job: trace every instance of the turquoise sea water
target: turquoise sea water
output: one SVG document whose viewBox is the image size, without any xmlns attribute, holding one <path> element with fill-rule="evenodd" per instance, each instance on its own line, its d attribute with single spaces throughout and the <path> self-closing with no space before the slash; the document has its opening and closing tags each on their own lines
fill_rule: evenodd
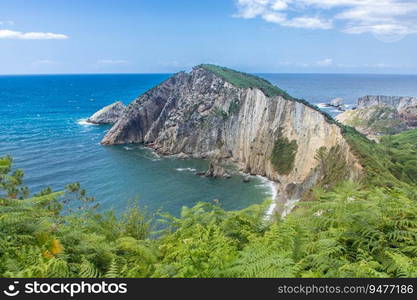
<svg viewBox="0 0 417 300">
<path fill-rule="evenodd" d="M 16 167 L 25 170 L 26 184 L 35 192 L 50 185 L 55 189 L 62 189 L 67 183 L 80 182 L 90 195 L 96 197 L 103 209 L 114 208 L 119 211 L 123 209 L 131 199 L 139 199 L 140 205 L 146 205 L 150 210 L 162 209 L 177 215 L 183 205 L 191 206 L 200 201 L 211 201 L 218 198 L 225 209 L 239 209 L 254 203 L 259 203 L 269 196 L 270 190 L 261 179 L 255 178 L 249 183 L 243 183 L 241 176 L 237 175 L 227 180 L 217 180 L 196 176 L 194 172 L 207 170 L 207 162 L 202 160 L 176 160 L 172 158 L 161 158 L 139 145 L 117 146 L 101 146 L 99 143 L 109 126 L 86 125 L 81 120 L 106 105 L 118 100 L 128 103 L 140 94 L 158 84 L 170 75 L 87 75 L 55 76 L 0 76 L 0 155 L 13 155 Z"/>
<path fill-rule="evenodd" d="M 128 103 L 142 93 L 170 76 L 166 74 L 130 74 L 128 75 L 67 75 L 33 76 L 0 76 L 0 155 L 10 154 L 14 157 L 16 167 L 24 169 L 26 173 L 26 184 L 35 192 L 47 186 L 59 189 L 72 182 L 80 182 L 85 189 L 101 203 L 102 209 L 113 208 L 119 211 L 125 207 L 130 199 L 139 198 L 140 204 L 148 206 L 151 210 L 160 209 L 177 214 L 183 205 L 191 206 L 199 201 L 211 201 L 218 198 L 226 209 L 239 209 L 254 203 L 258 203 L 270 195 L 270 188 L 267 183 L 258 178 L 247 184 L 243 183 L 239 174 L 228 180 L 215 180 L 196 176 L 194 172 L 207 170 L 207 162 L 200 160 L 177 160 L 170 158 L 161 158 L 139 145 L 102 147 L 99 143 L 109 126 L 86 125 L 80 121 L 104 106 L 118 100 Z M 286 90 L 294 96 L 303 98 L 317 104 L 327 101 L 335 97 L 344 97 L 348 103 L 353 103 L 356 98 L 368 94 L 377 94 L 417 96 L 417 76 L 359 75 L 333 75 L 263 74 L 262 76 Z"/>
</svg>

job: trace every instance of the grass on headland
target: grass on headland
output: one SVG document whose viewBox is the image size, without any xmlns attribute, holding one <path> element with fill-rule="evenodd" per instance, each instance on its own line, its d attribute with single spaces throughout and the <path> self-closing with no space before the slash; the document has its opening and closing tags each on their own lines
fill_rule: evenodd
<svg viewBox="0 0 417 300">
<path fill-rule="evenodd" d="M 203 64 L 198 66 L 204 69 L 213 73 L 221 78 L 237 87 L 242 88 L 256 88 L 261 90 L 266 96 L 271 97 L 280 96 L 288 100 L 296 101 L 305 105 L 319 112 L 324 115 L 326 119 L 329 123 L 334 124 L 335 120 L 327 113 L 322 111 L 318 107 L 303 99 L 298 99 L 291 96 L 283 90 L 272 84 L 268 81 L 264 79 L 254 75 L 242 72 L 236 71 L 231 69 L 210 64 Z"/>
</svg>

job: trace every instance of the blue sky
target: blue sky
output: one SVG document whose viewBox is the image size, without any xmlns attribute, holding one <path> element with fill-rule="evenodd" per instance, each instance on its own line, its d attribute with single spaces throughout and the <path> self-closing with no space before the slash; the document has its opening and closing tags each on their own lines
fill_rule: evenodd
<svg viewBox="0 0 417 300">
<path fill-rule="evenodd" d="M 174 72 L 188 69 L 200 63 L 214 63 L 250 72 L 347 73 L 394 73 L 417 74 L 417 1 L 413 0 L 200 0 L 150 0 L 146 1 L 134 0 L 0 0 L 0 74 L 87 73 L 125 73 Z"/>
</svg>

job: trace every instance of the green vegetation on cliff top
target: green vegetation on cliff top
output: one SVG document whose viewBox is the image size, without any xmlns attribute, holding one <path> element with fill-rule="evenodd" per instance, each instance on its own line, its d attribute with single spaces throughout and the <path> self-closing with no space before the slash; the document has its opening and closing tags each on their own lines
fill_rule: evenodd
<svg viewBox="0 0 417 300">
<path fill-rule="evenodd" d="M 287 99 L 292 99 L 292 97 L 284 91 L 268 82 L 268 81 L 257 76 L 237 71 L 231 69 L 210 64 L 201 64 L 200 67 L 215 74 L 223 79 L 228 82 L 240 88 L 257 88 L 261 90 L 266 96 L 271 97 L 278 96 L 282 96 Z"/>
<path fill-rule="evenodd" d="M 352 151 L 363 167 L 364 175 L 362 183 L 366 185 L 392 187 L 402 187 L 410 184 L 416 187 L 417 180 L 413 179 L 413 174 L 417 173 L 417 165 L 413 163 L 416 162 L 417 156 L 415 149 L 415 138 L 417 134 L 417 130 L 411 130 L 396 135 L 383 137 L 379 143 L 370 140 L 362 134 L 357 132 L 354 128 L 341 125 L 343 130 L 343 135 L 350 146 Z"/>
<path fill-rule="evenodd" d="M 224 67 L 218 66 L 211 64 L 202 64 L 197 67 L 200 67 L 215 74 L 217 76 L 237 87 L 242 88 L 256 88 L 262 91 L 265 95 L 269 97 L 282 96 L 283 98 L 301 103 L 319 112 L 324 115 L 327 121 L 332 124 L 336 121 L 328 114 L 319 109 L 318 107 L 303 99 L 298 99 L 291 96 L 283 90 L 272 84 L 268 81 L 264 79 L 254 75 L 242 72 L 237 71 Z"/>
</svg>

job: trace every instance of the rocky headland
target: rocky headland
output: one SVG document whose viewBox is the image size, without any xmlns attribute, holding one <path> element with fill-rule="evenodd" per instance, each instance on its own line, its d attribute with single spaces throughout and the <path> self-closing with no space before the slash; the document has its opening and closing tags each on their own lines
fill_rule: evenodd
<svg viewBox="0 0 417 300">
<path fill-rule="evenodd" d="M 376 136 L 386 134 L 394 134 L 405 130 L 417 128 L 417 97 L 374 96 L 366 96 L 358 99 L 357 104 L 357 108 L 354 110 L 348 110 L 336 117 L 337 120 L 344 124 L 355 127 L 359 131 L 369 136 Z"/>
<path fill-rule="evenodd" d="M 313 186 L 323 182 L 329 170 L 325 165 L 326 160 L 344 164 L 344 171 L 339 177 L 355 180 L 361 176 L 362 168 L 343 135 L 342 129 L 334 120 L 306 101 L 295 99 L 277 87 L 262 79 L 255 76 L 212 65 L 199 65 L 189 73 L 181 72 L 174 75 L 156 87 L 150 90 L 132 102 L 102 140 L 103 145 L 142 143 L 152 148 L 160 154 L 209 159 L 213 161 L 220 160 L 237 165 L 242 172 L 254 175 L 261 175 L 275 182 L 279 201 L 284 203 L 289 200 L 298 200 Z M 208 175 L 218 177 L 223 176 L 225 171 L 212 164 Z"/>
</svg>

